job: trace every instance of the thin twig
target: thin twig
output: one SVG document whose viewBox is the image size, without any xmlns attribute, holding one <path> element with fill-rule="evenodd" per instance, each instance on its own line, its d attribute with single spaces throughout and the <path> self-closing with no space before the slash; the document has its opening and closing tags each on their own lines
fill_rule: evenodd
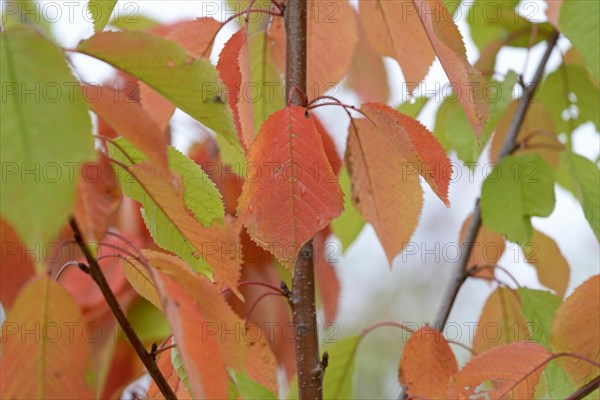
<svg viewBox="0 0 600 400">
<path fill-rule="evenodd" d="M 150 375 L 163 395 L 168 400 L 176 400 L 176 396 L 158 367 L 155 359 L 146 349 L 134 330 L 127 318 L 110 287 L 96 259 L 91 252 L 84 240 L 80 230 L 74 218 L 70 218 L 69 222 L 74 234 L 74 238 L 87 261 L 89 274 L 98 286 L 111 310 L 134 349 Z"/>
<path fill-rule="evenodd" d="M 474 242 L 481 226 L 481 213 L 479 199 L 475 208 L 474 213 L 465 238 L 464 244 L 461 249 L 461 257 L 455 265 L 451 275 L 450 284 L 445 295 L 433 326 L 439 330 L 443 330 L 451 311 L 461 286 L 467 278 L 468 274 L 466 267 L 469 261 Z M 513 118 L 509 127 L 508 132 L 499 155 L 498 161 L 500 161 L 512 151 L 517 136 L 523 123 L 530 104 L 536 90 L 542 78 L 546 64 L 550 56 L 559 37 L 559 33 L 555 31 L 550 37 L 547 42 L 547 48 L 538 66 L 532 82 L 526 89 L 520 100 Z"/>
<path fill-rule="evenodd" d="M 566 398 L 565 400 L 579 400 L 584 398 L 595 390 L 600 388 L 600 375 L 595 378 L 583 386 L 578 389 Z"/>
</svg>

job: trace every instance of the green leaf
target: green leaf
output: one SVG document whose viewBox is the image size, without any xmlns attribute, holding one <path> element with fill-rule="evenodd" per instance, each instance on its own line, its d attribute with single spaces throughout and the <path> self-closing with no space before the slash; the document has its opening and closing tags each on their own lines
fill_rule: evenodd
<svg viewBox="0 0 600 400">
<path fill-rule="evenodd" d="M 576 390 L 564 369 L 560 365 L 556 360 L 552 360 L 545 368 L 543 373 L 546 380 L 548 393 L 550 399 L 562 399 L 566 398 Z"/>
<path fill-rule="evenodd" d="M 540 88 L 537 98 L 542 103 L 552 116 L 556 133 L 570 133 L 582 124 L 591 121 L 595 124 L 596 129 L 600 129 L 600 91 L 597 84 L 592 79 L 582 65 L 563 64 L 555 71 L 547 76 Z M 576 107 L 577 113 L 571 112 Z"/>
<path fill-rule="evenodd" d="M 195 270 L 210 275 L 211 269 L 202 257 L 196 258 L 194 254 L 199 253 L 173 224 L 147 193 L 142 186 L 125 171 L 118 167 L 117 176 L 124 193 L 142 204 L 143 208 L 142 215 L 153 239 L 161 247 L 177 254 Z M 199 166 L 193 161 L 173 147 L 169 147 L 167 151 L 170 170 L 180 175 L 183 180 L 185 205 L 199 222 L 208 227 L 214 222 L 222 222 L 224 218 L 224 207 L 221 195 L 215 185 Z M 132 165 L 130 157 L 134 164 L 147 160 L 146 156 L 129 142 L 122 137 L 115 141 L 123 151 L 127 153 L 128 158 L 114 145 L 109 145 L 111 157 L 127 166 Z"/>
<path fill-rule="evenodd" d="M 280 75 L 275 66 L 271 52 L 272 48 L 268 43 L 268 37 L 264 31 L 251 34 L 248 40 L 249 57 L 250 63 L 251 90 L 250 94 L 254 112 L 254 124 L 255 134 L 258 134 L 260 127 L 267 118 L 277 111 L 285 107 L 284 93 Z"/>
<path fill-rule="evenodd" d="M 434 134 L 447 151 L 454 149 L 461 160 L 467 164 L 476 162 L 479 158 L 481 152 L 512 100 L 513 88 L 517 80 L 516 72 L 508 71 L 504 81 L 491 81 L 488 87 L 489 91 L 487 95 L 490 101 L 490 114 L 484 130 L 481 135 L 481 146 L 477 141 L 476 137 L 458 101 L 446 98 L 438 110 L 436 116 Z"/>
<path fill-rule="evenodd" d="M 244 372 L 236 372 L 230 369 L 229 372 L 234 378 L 239 398 L 243 400 L 259 399 L 262 400 L 273 400 L 278 399 L 276 395 L 264 386 L 248 377 Z"/>
<path fill-rule="evenodd" d="M 421 96 L 407 101 L 395 107 L 396 110 L 404 114 L 416 119 L 422 110 L 431 98 L 425 96 Z"/>
<path fill-rule="evenodd" d="M 582 206 L 584 214 L 598 240 L 600 240 L 600 171 L 597 165 L 588 159 L 574 153 L 568 152 L 563 152 L 561 163 L 572 179 L 573 188 L 576 196 Z"/>
<path fill-rule="evenodd" d="M 136 16 L 126 15 L 117 15 L 107 24 L 121 30 L 138 31 L 143 31 L 151 29 L 159 25 L 157 21 L 147 16 L 141 15 L 134 15 Z"/>
<path fill-rule="evenodd" d="M 34 0 L 12 0 L 2 2 L 2 19 L 3 29 L 5 29 L 16 24 L 21 24 L 34 25 L 48 38 L 53 37 L 51 25 L 48 19 L 41 10 L 42 4 Z"/>
<path fill-rule="evenodd" d="M 182 358 L 180 353 L 177 347 L 173 347 L 171 350 L 171 362 L 174 369 L 175 370 L 184 386 L 190 394 L 192 393 L 188 377 L 184 367 Z M 172 343 L 175 344 L 174 340 L 172 340 Z"/>
<path fill-rule="evenodd" d="M 548 291 L 537 290 L 526 288 L 519 288 L 518 290 L 521 301 L 521 313 L 529 324 L 532 339 L 550 350 L 549 342 L 554 314 L 561 302 L 560 297 Z"/>
<path fill-rule="evenodd" d="M 565 0 L 560 8 L 559 27 L 561 31 L 573 44 L 580 52 L 584 58 L 587 69 L 597 82 L 600 80 L 600 2 L 596 1 L 587 1 L 583 2 L 579 1 Z"/>
<path fill-rule="evenodd" d="M 127 311 L 127 316 L 142 342 L 148 344 L 154 342 L 159 343 L 170 334 L 170 329 L 163 311 L 157 308 L 146 300 L 141 298 L 131 305 Z M 119 328 L 119 338 L 127 340 L 122 330 Z"/>
<path fill-rule="evenodd" d="M 323 382 L 323 399 L 349 399 L 353 398 L 353 380 L 355 356 L 360 337 L 358 336 L 353 336 L 344 339 L 333 345 L 325 348 L 329 355 L 329 362 Z"/>
<path fill-rule="evenodd" d="M 89 0 L 87 7 L 93 19 L 94 31 L 97 32 L 102 31 L 108 22 L 113 11 L 118 1 L 119 0 Z"/>
<path fill-rule="evenodd" d="M 483 222 L 488 228 L 506 236 L 507 239 L 525 247 L 532 237 L 533 229 L 530 220 L 532 216 L 546 217 L 550 215 L 554 208 L 555 202 L 554 186 L 555 176 L 550 166 L 536 153 L 528 153 L 520 156 L 509 156 L 499 163 L 485 180 L 482 187 L 481 204 Z"/>
<path fill-rule="evenodd" d="M 100 32 L 79 44 L 76 50 L 106 62 L 145 83 L 179 108 L 218 134 L 223 136 L 236 147 L 241 148 L 238 140 L 231 110 L 224 100 L 225 96 L 225 89 L 214 67 L 208 59 L 192 59 L 184 49 L 174 42 L 153 34 L 137 31 L 123 31 L 121 32 Z"/>
<path fill-rule="evenodd" d="M 73 76 L 61 51 L 31 28 L 24 25 L 14 25 L 0 33 L 0 74 L 2 82 L 2 102 L 0 114 L 0 155 L 2 162 L 2 187 L 0 194 L 2 215 L 16 229 L 22 240 L 33 247 L 52 240 L 66 221 L 74 205 L 76 185 L 79 178 L 79 166 L 82 162 L 95 160 L 91 123 L 86 104 L 81 93 L 77 79 Z"/>
<path fill-rule="evenodd" d="M 340 240 L 345 251 L 347 250 L 361 232 L 365 224 L 365 221 L 354 206 L 351 197 L 351 184 L 347 169 L 345 167 L 340 170 L 339 177 L 340 186 L 341 186 L 344 193 L 344 211 L 340 216 L 332 221 L 332 227 L 335 234 Z"/>
</svg>

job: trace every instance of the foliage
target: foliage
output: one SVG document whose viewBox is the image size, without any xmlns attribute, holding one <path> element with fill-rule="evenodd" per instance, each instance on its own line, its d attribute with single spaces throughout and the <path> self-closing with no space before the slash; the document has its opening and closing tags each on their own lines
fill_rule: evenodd
<svg viewBox="0 0 600 400">
<path fill-rule="evenodd" d="M 571 269 L 555 240 L 536 229 L 531 219 L 549 217 L 555 208 L 557 183 L 575 197 L 596 238 L 600 238 L 600 173 L 597 162 L 577 153 L 573 140 L 582 124 L 599 128 L 598 2 L 548 1 L 549 22 L 537 22 L 517 9 L 518 1 L 500 2 L 501 17 L 492 24 L 473 6 L 469 26 L 480 60 L 469 63 L 464 40 L 446 0 L 361 0 L 356 8 L 345 0 L 308 0 L 307 55 L 307 89 L 303 105 L 286 104 L 285 98 L 299 88 L 284 87 L 286 63 L 285 1 L 229 1 L 241 12 L 223 22 L 207 16 L 166 25 L 141 16 L 137 24 L 110 18 L 119 1 L 90 0 L 88 6 L 94 33 L 72 48 L 59 47 L 46 20 L 26 14 L 27 7 L 42 15 L 34 1 L 5 2 L 1 36 L 2 288 L 0 299 L 7 316 L 2 325 L 1 398 L 114 398 L 144 372 L 143 360 L 153 364 L 178 398 L 277 398 L 290 388 L 289 399 L 297 395 L 296 362 L 312 356 L 295 347 L 289 307 L 295 301 L 286 284 L 301 248 L 313 240 L 319 299 L 327 322 L 336 321 L 343 270 L 326 257 L 332 234 L 348 249 L 367 223 L 373 227 L 390 265 L 409 243 L 422 215 L 425 182 L 447 208 L 454 170 L 488 158 L 494 163 L 483 183 L 479 205 L 463 223 L 459 243 L 471 236 L 480 247 L 468 248 L 461 279 L 483 279 L 497 286 L 483 305 L 470 349 L 472 358 L 461 367 L 441 326 L 390 324 L 411 333 L 398 364 L 398 381 L 411 398 L 467 398 L 473 395 L 501 398 L 565 397 L 596 379 L 600 370 L 600 275 L 595 275 L 568 294 Z M 547 46 L 552 53 L 556 28 L 572 46 L 555 70 L 542 77 L 533 98 L 528 100 L 522 71 L 515 66 L 504 76 L 495 73 L 497 55 L 507 47 Z M 353 398 L 355 365 L 363 337 L 383 323 L 325 345 L 324 398 Z M 510 241 L 520 248 L 546 291 L 500 280 L 506 270 L 498 264 Z M 183 152 L 172 146 L 170 123 L 177 108 L 198 122 L 204 138 Z M 342 157 L 333 136 L 313 110 L 322 106 L 341 107 L 350 118 Z M 75 52 L 105 62 L 115 69 L 113 77 L 99 85 L 84 81 L 71 58 Z M 390 57 L 402 69 L 410 99 L 392 107 L 383 57 Z M 418 88 L 437 57 L 452 86 L 445 97 L 423 95 Z M 134 352 L 122 321 L 115 335 L 107 334 L 121 313 L 141 330 L 136 333 L 147 353 Z M 209 57 L 216 37 L 226 23 L 240 25 L 221 50 L 214 66 Z M 358 106 L 342 104 L 331 89 L 343 84 L 362 100 Z M 432 131 L 417 117 L 438 102 Z M 146 395 L 153 399 L 168 397 L 155 378 Z M 38 249 L 59 248 L 53 258 Z M 110 291 L 97 280 L 96 267 Z"/>
</svg>

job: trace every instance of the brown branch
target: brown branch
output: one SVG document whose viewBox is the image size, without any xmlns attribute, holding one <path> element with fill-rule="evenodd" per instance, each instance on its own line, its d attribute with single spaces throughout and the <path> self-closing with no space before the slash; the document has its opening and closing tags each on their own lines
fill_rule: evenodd
<svg viewBox="0 0 600 400">
<path fill-rule="evenodd" d="M 159 369 L 154 358 L 146 349 L 134 330 L 127 318 L 110 287 L 96 259 L 86 244 L 79 228 L 74 218 L 70 218 L 69 222 L 74 234 L 74 238 L 87 261 L 88 267 L 87 271 L 99 288 L 108 305 L 131 344 L 150 375 L 163 395 L 168 400 L 176 400 L 176 396 Z"/>
<path fill-rule="evenodd" d="M 474 242 L 481 226 L 481 211 L 478 199 L 473 215 L 473 217 L 468 229 L 458 262 L 455 264 L 449 286 L 445 295 L 433 326 L 442 332 L 447 321 L 461 286 L 468 276 L 467 266 L 470 257 Z M 559 34 L 555 31 L 550 37 L 547 42 L 547 48 L 540 62 L 536 71 L 532 82 L 526 89 L 520 100 L 508 130 L 508 132 L 499 155 L 498 161 L 500 161 L 512 151 L 515 141 L 535 92 L 542 78 L 546 64 L 553 50 L 558 38 Z"/>
<path fill-rule="evenodd" d="M 595 390 L 600 388 L 600 375 L 595 378 L 583 386 L 578 389 L 566 398 L 565 400 L 579 400 L 584 398 Z"/>
<path fill-rule="evenodd" d="M 292 280 L 292 291 L 287 295 L 292 311 L 295 336 L 296 365 L 297 369 L 299 398 L 304 400 L 313 399 L 322 399 L 322 381 L 324 370 L 319 355 L 319 347 L 316 316 L 313 244 L 311 239 L 300 250 L 294 269 Z M 304 106 L 306 101 L 307 75 L 307 0 L 288 0 L 285 5 L 284 14 L 286 37 L 286 90 L 287 96 L 286 103 L 298 106 Z"/>
</svg>

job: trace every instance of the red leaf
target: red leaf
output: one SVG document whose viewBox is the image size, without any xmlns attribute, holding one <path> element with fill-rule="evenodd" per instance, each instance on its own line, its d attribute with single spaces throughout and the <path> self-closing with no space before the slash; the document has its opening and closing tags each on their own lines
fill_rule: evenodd
<svg viewBox="0 0 600 400">
<path fill-rule="evenodd" d="M 167 138 L 164 132 L 138 102 L 133 101 L 129 99 L 124 91 L 116 90 L 106 86 L 100 87 L 100 95 L 92 97 L 91 90 L 88 94 L 88 100 L 91 109 L 120 135 L 126 138 L 157 164 L 166 168 L 167 164 L 167 147 L 168 143 Z M 85 87 L 86 93 L 89 87 Z"/>
<path fill-rule="evenodd" d="M 337 176 L 342 166 L 342 160 L 339 155 L 335 144 L 329 133 L 317 117 L 313 114 L 313 118 L 317 131 L 320 133 L 324 149 L 333 171 L 336 176 Z"/>
<path fill-rule="evenodd" d="M 317 233 L 313 240 L 313 244 L 315 251 L 314 262 L 317 287 L 320 299 L 323 309 L 325 317 L 325 323 L 329 323 L 334 322 L 338 311 L 341 289 L 339 280 L 335 269 L 329 260 L 327 252 L 332 249 L 328 245 L 327 239 L 329 238 L 331 233 L 329 228 Z"/>
<path fill-rule="evenodd" d="M 20 294 L 7 314 L 7 318 L 2 325 L 2 354 L 0 360 L 1 379 L 0 397 L 25 399 L 42 398 L 78 399 L 95 398 L 93 390 L 86 383 L 85 376 L 90 364 L 90 348 L 84 331 L 86 326 L 77 306 L 65 289 L 49 277 L 44 277 L 30 283 Z"/>
<path fill-rule="evenodd" d="M 404 348 L 400 362 L 399 375 L 400 384 L 406 386 L 407 394 L 412 398 L 426 398 L 437 399 L 445 397 L 450 377 L 458 371 L 457 363 L 453 353 L 447 341 L 439 331 L 426 326 L 413 333 Z"/>
<path fill-rule="evenodd" d="M 487 83 L 479 71 L 469 64 L 466 57 L 466 52 L 461 34 L 441 0 L 412 0 L 413 4 L 436 54 L 440 61 L 454 89 L 458 99 L 478 139 L 486 124 L 490 108 L 484 92 Z"/>
<path fill-rule="evenodd" d="M 248 39 L 247 27 L 243 27 L 234 34 L 225 45 L 219 56 L 219 60 L 216 67 L 219 72 L 220 76 L 227 88 L 227 100 L 233 112 L 240 142 L 248 149 L 254 140 L 254 130 L 253 105 L 246 96 L 248 91 L 251 87 L 249 56 L 247 39 Z"/>
<path fill-rule="evenodd" d="M 184 383 L 179 377 L 171 362 L 171 349 L 161 354 L 157 360 L 157 364 L 161 372 L 175 393 L 177 399 L 182 400 L 192 400 L 192 398 L 185 387 Z M 152 381 L 148 390 L 147 398 L 153 400 L 161 400 L 165 399 L 154 381 Z"/>
<path fill-rule="evenodd" d="M 97 152 L 98 161 L 83 164 L 80 169 L 80 178 L 78 182 L 74 215 L 86 241 L 91 242 L 100 242 L 105 235 L 111 223 L 112 218 L 118 209 L 122 198 L 122 193 L 119 186 L 112 165 L 102 151 Z"/>
<path fill-rule="evenodd" d="M 404 248 L 418 222 L 422 204 L 422 191 L 418 175 L 423 175 L 434 191 L 446 205 L 449 205 L 447 194 L 451 170 L 450 162 L 441 146 L 430 132 L 417 121 L 386 106 L 374 103 L 367 103 L 361 107 L 361 111 L 370 119 L 355 119 L 356 132 L 350 125 L 346 158 L 352 184 L 353 202 L 363 217 L 372 224 L 383 246 L 389 261 Z"/>
<path fill-rule="evenodd" d="M 334 88 L 337 83 L 341 81 L 349 68 L 357 41 L 357 29 L 352 8 L 347 0 L 307 0 L 307 68 L 308 98 L 315 98 L 327 91 Z M 280 71 L 285 71 L 285 29 L 282 18 L 275 18 L 269 32 L 274 60 Z M 333 41 L 344 45 L 331 45 Z"/>
<path fill-rule="evenodd" d="M 343 211 L 343 194 L 325 153 L 320 135 L 315 126 L 313 117 L 306 114 L 306 109 L 296 106 L 289 106 L 272 115 L 263 125 L 248 154 L 249 173 L 244 184 L 238 207 L 238 214 L 253 240 L 273 253 L 288 267 L 292 266 L 301 247 L 319 231 L 327 226 L 330 221 Z"/>
<path fill-rule="evenodd" d="M 595 275 L 576 288 L 574 292 L 560 305 L 555 314 L 550 343 L 554 351 L 562 352 L 571 352 L 588 358 L 600 363 L 600 336 L 598 332 L 600 321 L 600 275 Z M 598 374 L 599 369 L 588 363 L 572 358 L 563 358 L 558 360 L 577 386 L 582 385 Z"/>
<path fill-rule="evenodd" d="M 0 219 L 0 246 L 2 250 L 2 261 L 0 264 L 0 301 L 5 309 L 9 309 L 12 305 L 18 294 L 21 289 L 34 274 L 34 262 L 28 252 L 24 243 L 10 224 L 3 219 Z"/>
<path fill-rule="evenodd" d="M 505 398 L 508 393 L 512 392 L 512 399 L 530 399 L 534 398 L 536 384 L 543 369 L 544 362 L 550 358 L 550 354 L 542 345 L 535 343 L 512 343 L 491 349 L 477 356 L 473 359 L 454 376 L 454 384 L 449 388 L 448 398 L 455 398 L 466 399 L 477 394 L 478 396 L 487 395 L 491 399 Z M 493 389 L 483 390 L 478 390 L 479 385 L 489 380 L 493 384 Z"/>
<path fill-rule="evenodd" d="M 411 0 L 377 0 L 373 1 L 360 2 L 359 9 L 359 14 L 362 20 L 365 31 L 373 47 L 383 56 L 389 56 L 397 60 L 401 67 L 407 84 L 408 93 L 412 93 L 416 87 L 425 77 L 434 59 L 435 55 L 427 36 L 417 16 Z"/>
<path fill-rule="evenodd" d="M 189 292 L 181 285 L 164 273 L 154 269 L 153 277 L 161 297 L 161 302 L 172 330 L 173 336 L 182 358 L 184 367 L 188 377 L 193 398 L 211 398 L 220 399 L 227 398 L 227 386 L 228 378 L 220 347 L 215 335 L 209 335 L 204 332 L 208 326 L 199 306 Z"/>
<path fill-rule="evenodd" d="M 196 58 L 204 57 L 209 58 L 214 42 L 215 37 L 223 24 L 211 17 L 202 17 L 192 20 L 185 20 L 169 25 L 163 35 L 167 38 L 176 42 L 184 48 L 188 53 Z"/>
</svg>

